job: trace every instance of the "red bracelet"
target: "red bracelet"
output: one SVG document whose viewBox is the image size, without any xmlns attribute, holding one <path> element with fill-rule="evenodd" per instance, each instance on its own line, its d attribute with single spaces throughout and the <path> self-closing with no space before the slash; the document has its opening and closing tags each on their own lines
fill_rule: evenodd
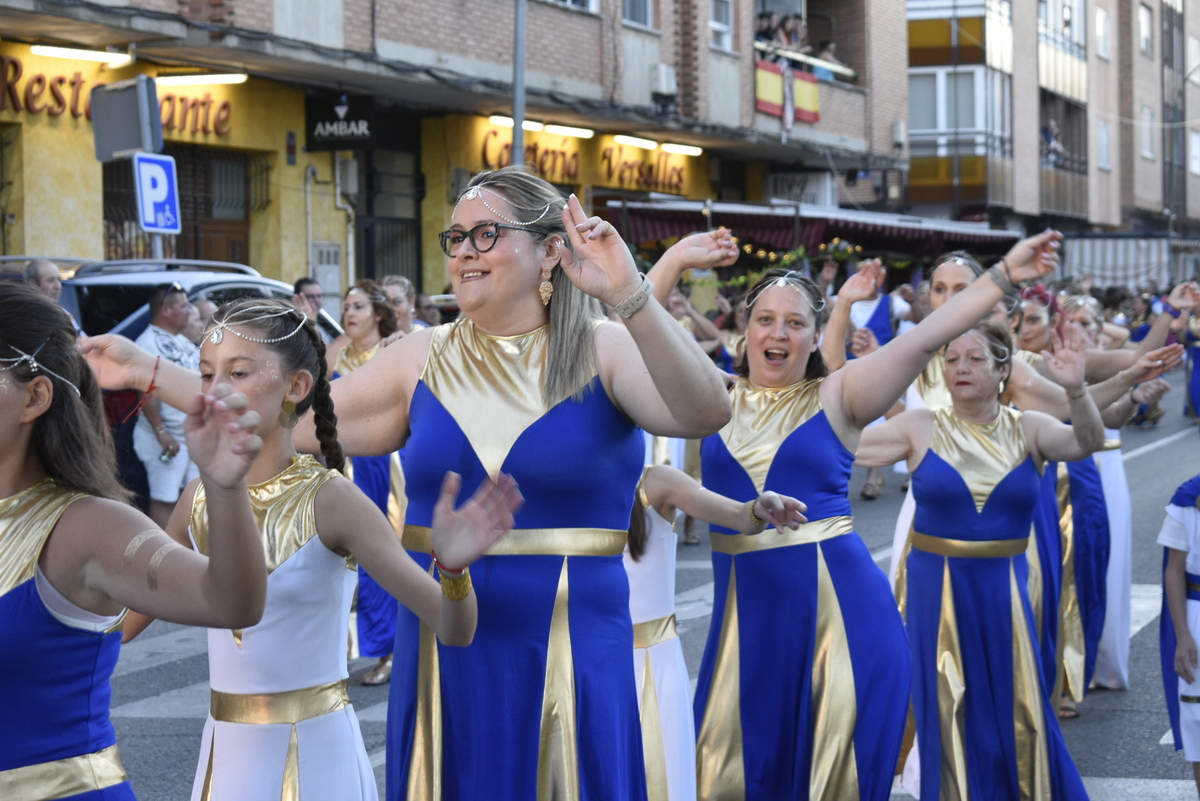
<svg viewBox="0 0 1200 801">
<path fill-rule="evenodd" d="M 132 418 L 139 413 L 154 392 L 157 388 L 155 381 L 160 360 L 162 355 L 158 355 L 156 360 L 150 383 L 147 389 L 134 407 L 126 416 L 122 421 L 122 423 L 128 422 Z"/>
<path fill-rule="evenodd" d="M 465 566 L 459 569 L 451 569 L 444 565 L 438 558 L 435 551 L 431 549 L 431 558 L 433 562 L 437 567 L 440 572 L 455 577 L 463 575 L 467 567 Z"/>
</svg>

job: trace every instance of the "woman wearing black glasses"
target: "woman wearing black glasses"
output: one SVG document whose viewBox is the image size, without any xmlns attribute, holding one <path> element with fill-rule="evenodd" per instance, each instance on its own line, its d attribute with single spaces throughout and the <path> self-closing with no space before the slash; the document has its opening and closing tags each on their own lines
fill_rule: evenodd
<svg viewBox="0 0 1200 801">
<path fill-rule="evenodd" d="M 1004 263 L 900 338 L 828 376 L 818 348 L 825 301 L 815 284 L 793 272 L 770 271 L 749 294 L 745 354 L 737 368 L 741 376 L 732 389 L 733 420 L 702 446 L 703 484 L 714 492 L 744 502 L 769 489 L 807 503 L 809 523 L 792 532 L 751 537 L 713 526 L 714 615 L 694 699 L 698 734 L 698 792 L 700 799 L 885 799 L 889 796 L 908 707 L 910 672 L 909 648 L 888 582 L 852 528 L 847 490 L 854 455 L 864 426 L 885 413 L 943 345 L 969 329 L 999 301 L 1010 284 L 1053 270 L 1060 234 L 1048 232 L 1016 244 Z M 877 261 L 855 278 L 872 281 L 880 268 Z"/>
</svg>

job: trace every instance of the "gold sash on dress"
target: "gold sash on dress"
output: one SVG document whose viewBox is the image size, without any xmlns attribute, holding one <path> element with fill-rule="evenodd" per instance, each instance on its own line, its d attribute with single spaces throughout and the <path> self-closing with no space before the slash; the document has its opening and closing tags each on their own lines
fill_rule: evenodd
<svg viewBox="0 0 1200 801">
<path fill-rule="evenodd" d="M 68 797 L 117 785 L 127 781 L 128 777 L 121 763 L 116 744 L 89 754 L 0 771 L 0 797 L 6 801 L 41 801 Z"/>
<path fill-rule="evenodd" d="M 291 724 L 291 730 L 282 783 L 281 801 L 300 801 L 298 742 L 296 724 L 306 720 L 339 711 L 350 704 L 346 679 L 322 685 L 277 693 L 251 694 L 233 694 L 211 690 L 210 713 L 215 721 L 255 725 Z M 202 801 L 212 801 L 215 743 L 215 726 L 209 745 L 209 759 L 200 797 Z"/>
<path fill-rule="evenodd" d="M 612 556 L 622 554 L 629 533 L 624 530 L 581 528 L 513 529 L 487 549 L 486 555 L 550 555 L 573 556 Z M 402 542 L 405 549 L 422 553 L 430 553 L 432 549 L 431 529 L 423 526 L 405 525 Z"/>
</svg>

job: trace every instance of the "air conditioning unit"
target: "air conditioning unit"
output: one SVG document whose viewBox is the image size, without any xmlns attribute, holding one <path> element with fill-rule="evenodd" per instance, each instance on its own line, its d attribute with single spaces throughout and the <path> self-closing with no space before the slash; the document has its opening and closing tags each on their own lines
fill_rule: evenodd
<svg viewBox="0 0 1200 801">
<path fill-rule="evenodd" d="M 663 62 L 656 62 L 651 67 L 651 95 L 673 96 L 677 94 L 677 88 L 676 73 L 673 67 Z"/>
</svg>

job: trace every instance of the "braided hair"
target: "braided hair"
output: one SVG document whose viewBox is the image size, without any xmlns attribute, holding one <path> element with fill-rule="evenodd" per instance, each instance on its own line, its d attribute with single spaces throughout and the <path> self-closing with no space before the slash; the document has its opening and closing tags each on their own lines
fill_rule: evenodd
<svg viewBox="0 0 1200 801">
<path fill-rule="evenodd" d="M 337 437 L 337 420 L 327 378 L 326 347 L 315 323 L 288 301 L 255 298 L 237 301 L 221 307 L 212 317 L 209 327 L 220 324 L 253 330 L 262 339 L 275 340 L 264 345 L 280 357 L 285 372 L 307 371 L 314 377 L 314 384 L 308 396 L 296 404 L 296 414 L 301 415 L 312 408 L 318 441 L 327 466 L 332 469 L 343 470 L 346 459 Z M 302 331 L 291 337 L 298 324 Z"/>
</svg>

